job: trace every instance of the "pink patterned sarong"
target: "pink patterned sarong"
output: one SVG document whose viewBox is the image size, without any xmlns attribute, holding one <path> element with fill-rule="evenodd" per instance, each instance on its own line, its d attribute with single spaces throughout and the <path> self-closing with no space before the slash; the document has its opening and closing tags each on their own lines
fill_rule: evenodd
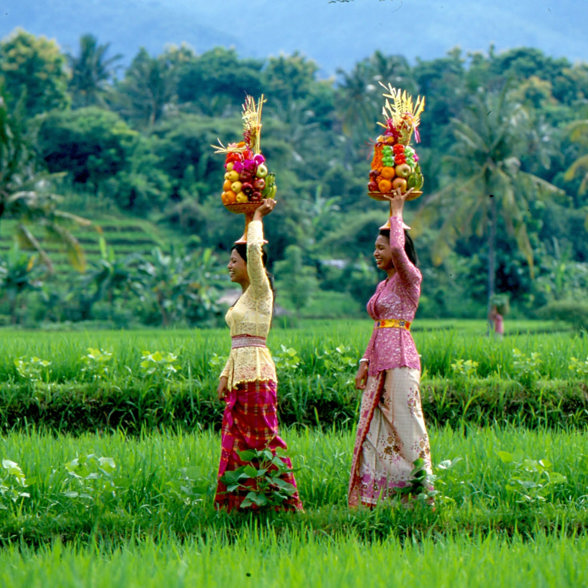
<svg viewBox="0 0 588 588">
<path fill-rule="evenodd" d="M 248 488 L 229 493 L 221 479 L 225 472 L 234 470 L 247 463 L 240 458 L 238 452 L 250 449 L 260 450 L 270 449 L 274 455 L 278 449 L 287 450 L 286 443 L 278 436 L 277 399 L 277 384 L 272 381 L 241 382 L 225 397 L 226 407 L 223 415 L 221 453 L 215 499 L 215 505 L 230 510 L 239 508 L 247 493 L 254 488 L 252 480 L 247 481 Z M 297 491 L 282 507 L 283 510 L 303 510 Z M 296 487 L 296 482 L 292 472 L 284 475 L 283 479 Z M 286 457 L 281 457 L 288 468 L 292 467 L 290 459 Z"/>
</svg>

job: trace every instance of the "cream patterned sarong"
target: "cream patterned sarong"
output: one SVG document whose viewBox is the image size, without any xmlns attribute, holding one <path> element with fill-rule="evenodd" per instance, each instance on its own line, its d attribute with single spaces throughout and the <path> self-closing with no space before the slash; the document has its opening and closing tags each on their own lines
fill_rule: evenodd
<svg viewBox="0 0 588 588">
<path fill-rule="evenodd" d="M 409 368 L 393 368 L 369 377 L 363 394 L 352 465 L 348 497 L 349 506 L 363 505 L 372 506 L 379 501 L 393 496 L 396 490 L 409 484 L 414 461 L 421 457 L 424 461 L 426 472 L 432 473 L 429 441 L 423 417 L 419 388 L 420 380 L 420 370 Z"/>
</svg>

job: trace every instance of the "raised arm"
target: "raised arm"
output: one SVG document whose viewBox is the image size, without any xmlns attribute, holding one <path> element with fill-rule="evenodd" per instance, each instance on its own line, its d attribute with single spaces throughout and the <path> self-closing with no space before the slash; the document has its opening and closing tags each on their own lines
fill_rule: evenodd
<svg viewBox="0 0 588 588">
<path fill-rule="evenodd" d="M 248 226 L 247 237 L 247 270 L 250 282 L 250 287 L 256 296 L 264 296 L 271 292 L 269 280 L 263 264 L 262 255 L 262 249 L 264 241 L 263 228 L 263 217 L 270 213 L 273 209 L 275 205 L 275 200 L 270 199 L 266 199 L 261 206 L 257 208 L 251 221 Z"/>
<path fill-rule="evenodd" d="M 412 190 L 403 193 L 399 190 L 389 197 L 390 203 L 390 245 L 394 266 L 397 271 L 400 278 L 406 286 L 412 286 L 420 283 L 421 276 L 419 271 L 407 256 L 405 249 L 405 239 L 403 217 L 403 209 L 405 200 L 410 194 Z"/>
<path fill-rule="evenodd" d="M 396 270 L 403 283 L 407 285 L 413 285 L 420 283 L 420 272 L 407 256 L 405 249 L 405 239 L 402 216 L 392 216 L 390 219 L 390 245 L 393 262 Z"/>
</svg>

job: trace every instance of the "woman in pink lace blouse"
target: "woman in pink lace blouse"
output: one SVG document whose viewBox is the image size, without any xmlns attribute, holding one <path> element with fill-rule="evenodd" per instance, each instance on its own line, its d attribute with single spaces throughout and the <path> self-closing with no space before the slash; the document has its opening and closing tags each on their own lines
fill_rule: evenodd
<svg viewBox="0 0 588 588">
<path fill-rule="evenodd" d="M 382 228 L 375 242 L 374 257 L 378 268 L 386 272 L 387 278 L 379 283 L 374 294 L 367 304 L 368 313 L 375 323 L 373 331 L 356 376 L 356 388 L 363 390 L 362 400 L 354 450 L 348 496 L 349 506 L 374 506 L 380 501 L 394 496 L 398 489 L 409 485 L 415 461 L 422 458 L 427 473 L 432 473 L 429 441 L 422 412 L 420 396 L 420 359 L 409 329 L 418 307 L 422 277 L 417 265 L 417 259 L 412 241 L 405 230 L 402 215 L 404 202 L 408 194 L 396 194 L 391 197 L 391 215 L 388 228 Z"/>
</svg>

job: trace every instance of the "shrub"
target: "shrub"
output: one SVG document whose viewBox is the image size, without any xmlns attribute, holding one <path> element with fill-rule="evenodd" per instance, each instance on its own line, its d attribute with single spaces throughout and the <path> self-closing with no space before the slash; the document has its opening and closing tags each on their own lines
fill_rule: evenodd
<svg viewBox="0 0 588 588">
<path fill-rule="evenodd" d="M 548 320 L 562 321 L 570 324 L 575 328 L 579 330 L 588 330 L 588 303 L 580 302 L 576 300 L 564 300 L 552 302 L 538 310 L 539 317 Z"/>
</svg>

